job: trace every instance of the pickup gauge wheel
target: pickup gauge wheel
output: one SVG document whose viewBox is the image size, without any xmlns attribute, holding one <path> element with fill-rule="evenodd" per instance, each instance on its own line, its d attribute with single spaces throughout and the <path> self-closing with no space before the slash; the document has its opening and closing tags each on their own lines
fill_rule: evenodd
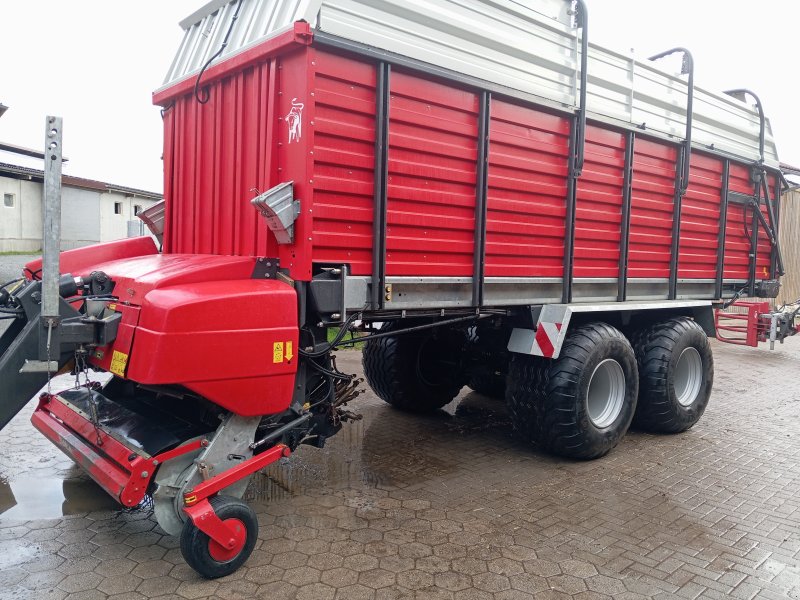
<svg viewBox="0 0 800 600">
<path fill-rule="evenodd" d="M 466 383 L 466 377 L 461 360 L 468 337 L 464 330 L 439 328 L 381 338 L 367 342 L 363 352 L 363 366 L 366 377 L 371 387 L 379 397 L 396 408 L 412 412 L 427 412 L 437 410 L 452 401 Z M 381 332 L 395 331 L 403 327 L 392 321 L 381 328 Z M 415 325 L 404 323 L 403 328 Z"/>
<path fill-rule="evenodd" d="M 225 576 L 234 572 L 248 559 L 254 548 L 258 535 L 258 522 L 254 511 L 245 503 L 235 498 L 227 496 L 214 496 L 209 501 L 217 516 L 228 526 L 233 526 L 237 533 L 237 545 L 232 549 L 228 549 L 216 542 L 194 525 L 190 518 L 185 521 L 180 539 L 181 552 L 188 565 L 204 578 L 213 579 Z"/>
<path fill-rule="evenodd" d="M 686 431 L 698 422 L 708 403 L 713 383 L 714 371 L 712 351 L 706 334 L 697 322 L 687 317 L 680 317 L 671 319 L 637 331 L 632 339 L 639 367 L 639 400 L 634 422 L 635 427 L 654 432 L 675 433 Z"/>
<path fill-rule="evenodd" d="M 592 459 L 601 457 L 615 447 L 628 430 L 635 410 L 638 386 L 637 367 L 632 346 L 620 331 L 604 323 L 593 323 L 579 327 L 568 334 L 558 358 L 553 360 L 516 354 L 511 361 L 506 397 L 516 430 L 525 441 L 536 444 L 550 453 L 575 459 Z"/>
</svg>

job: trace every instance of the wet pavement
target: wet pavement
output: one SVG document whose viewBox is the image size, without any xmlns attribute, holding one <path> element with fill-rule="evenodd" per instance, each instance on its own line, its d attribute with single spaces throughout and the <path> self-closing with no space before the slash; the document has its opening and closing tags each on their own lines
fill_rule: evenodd
<svg viewBox="0 0 800 600">
<path fill-rule="evenodd" d="M 800 339 L 792 339 L 776 353 L 713 343 L 717 362 L 715 390 L 707 413 L 693 430 L 678 436 L 656 436 L 633 432 L 608 457 L 588 463 L 552 458 L 514 442 L 504 405 L 464 389 L 458 399 L 434 416 L 422 417 L 396 412 L 369 393 L 357 399 L 364 420 L 349 425 L 322 450 L 303 446 L 293 457 L 257 476 L 247 492 L 262 525 L 257 546 L 247 565 L 232 576 L 214 581 L 201 580 L 182 560 L 176 538 L 163 535 L 148 511 L 120 512 L 107 496 L 29 425 L 30 405 L 0 435 L 0 598 L 139 599 L 143 598 L 388 599 L 518 600 L 533 598 L 800 598 L 800 387 L 795 378 L 800 362 Z M 359 352 L 340 352 L 341 370 L 360 373 Z"/>
</svg>

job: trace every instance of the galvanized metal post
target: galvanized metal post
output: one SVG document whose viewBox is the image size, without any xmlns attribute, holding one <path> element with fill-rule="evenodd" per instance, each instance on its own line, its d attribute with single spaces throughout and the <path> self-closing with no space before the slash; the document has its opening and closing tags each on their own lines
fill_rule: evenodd
<svg viewBox="0 0 800 600">
<path fill-rule="evenodd" d="M 62 147 L 62 117 L 47 116 L 46 121 L 46 131 L 44 161 L 43 222 L 42 310 L 41 315 L 42 326 L 46 337 L 42 359 L 51 360 L 51 345 L 53 341 L 53 329 L 58 326 L 60 319 L 59 302 L 61 219 Z"/>
</svg>

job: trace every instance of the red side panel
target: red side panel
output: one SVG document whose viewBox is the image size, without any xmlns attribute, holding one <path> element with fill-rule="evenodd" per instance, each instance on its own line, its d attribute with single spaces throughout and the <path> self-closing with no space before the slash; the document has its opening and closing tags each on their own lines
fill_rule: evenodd
<svg viewBox="0 0 800 600">
<path fill-rule="evenodd" d="M 724 279 L 745 280 L 749 279 L 749 263 L 750 242 L 749 233 L 752 229 L 752 213 L 744 208 L 741 204 L 729 203 L 728 207 L 726 233 L 724 269 Z M 745 166 L 732 163 L 730 167 L 729 191 L 747 195 L 753 195 L 753 185 L 750 179 L 750 170 Z"/>
<path fill-rule="evenodd" d="M 389 166 L 387 232 L 387 275 L 450 276 L 472 276 L 473 267 L 479 99 L 476 94 L 396 71 L 391 76 L 391 99 L 389 137 Z"/>
<path fill-rule="evenodd" d="M 619 273 L 619 262 L 626 135 L 592 126 L 587 129 L 584 170 L 578 184 L 577 195 L 574 264 L 574 278 L 617 278 Z"/>
<path fill-rule="evenodd" d="M 633 168 L 629 262 L 629 278 L 669 278 L 675 187 L 677 148 L 663 143 L 636 138 Z"/>
<path fill-rule="evenodd" d="M 276 256 L 277 250 L 274 240 L 267 241 L 263 222 L 249 201 L 258 194 L 254 190 L 265 191 L 276 184 L 267 166 L 271 160 L 272 142 L 267 136 L 271 133 L 267 123 L 278 116 L 267 112 L 275 91 L 271 62 L 267 61 L 232 74 L 206 87 L 210 100 L 205 104 L 199 104 L 192 93 L 178 98 L 165 114 L 165 197 L 167 205 L 164 238 L 164 251 L 168 253 L 206 253 L 253 256 Z"/>
<path fill-rule="evenodd" d="M 693 279 L 716 279 L 716 270 L 720 216 L 723 163 L 721 159 L 693 153 L 691 159 L 691 170 L 689 186 L 682 202 L 681 217 L 681 230 L 679 264 L 679 277 Z"/>
<path fill-rule="evenodd" d="M 759 226 L 759 233 L 758 254 L 756 273 L 756 279 L 768 279 L 772 276 L 771 271 L 772 247 L 769 240 L 769 237 L 762 226 Z M 773 203 L 773 208 L 775 205 L 775 197 L 774 193 L 777 183 L 774 176 L 769 176 L 768 182 L 770 193 L 770 198 Z M 770 222 L 767 208 L 763 198 L 763 191 L 762 193 L 762 202 L 761 211 L 768 224 Z"/>
<path fill-rule="evenodd" d="M 314 162 L 314 262 L 350 264 L 352 275 L 370 275 L 372 271 L 372 238 L 375 150 L 376 69 L 373 65 L 323 52 L 317 52 L 315 87 L 316 108 Z"/>
<path fill-rule="evenodd" d="M 487 204 L 486 277 L 562 277 L 563 265 L 570 123 L 567 118 L 493 99 L 491 113 L 489 167 L 489 190 Z"/>
</svg>

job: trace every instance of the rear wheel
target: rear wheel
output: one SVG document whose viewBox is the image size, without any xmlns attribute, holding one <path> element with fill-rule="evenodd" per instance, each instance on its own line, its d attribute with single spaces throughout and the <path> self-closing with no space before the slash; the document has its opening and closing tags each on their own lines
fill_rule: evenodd
<svg viewBox="0 0 800 600">
<path fill-rule="evenodd" d="M 413 412 L 423 412 L 436 410 L 452 401 L 466 383 L 466 376 L 461 362 L 466 342 L 466 331 L 453 329 L 435 328 L 429 330 L 392 336 L 368 341 L 364 349 L 362 359 L 366 377 L 371 387 L 379 397 L 396 408 Z M 402 329 L 398 322 L 391 322 L 381 327 L 381 333 Z"/>
<path fill-rule="evenodd" d="M 188 565 L 203 577 L 210 579 L 222 577 L 233 573 L 248 559 L 254 548 L 258 535 L 258 522 L 254 511 L 245 503 L 235 498 L 227 496 L 216 496 L 208 500 L 219 518 L 236 532 L 238 544 L 232 549 L 228 549 L 216 542 L 195 526 L 190 518 L 185 521 L 180 540 L 181 552 Z"/>
<path fill-rule="evenodd" d="M 632 337 L 639 369 L 639 400 L 634 422 L 634 426 L 650 431 L 668 433 L 677 433 L 688 430 L 700 419 L 708 403 L 713 383 L 713 356 L 707 336 L 699 324 L 687 317 L 678 317 L 640 330 Z"/>
<path fill-rule="evenodd" d="M 605 323 L 592 323 L 573 330 L 565 340 L 558 359 L 552 360 L 515 354 L 511 362 L 506 396 L 516 430 L 527 442 L 536 443 L 546 451 L 562 456 L 580 459 L 600 458 L 614 448 L 628 430 L 635 410 L 638 386 L 637 366 L 631 345 L 621 332 Z"/>
</svg>

